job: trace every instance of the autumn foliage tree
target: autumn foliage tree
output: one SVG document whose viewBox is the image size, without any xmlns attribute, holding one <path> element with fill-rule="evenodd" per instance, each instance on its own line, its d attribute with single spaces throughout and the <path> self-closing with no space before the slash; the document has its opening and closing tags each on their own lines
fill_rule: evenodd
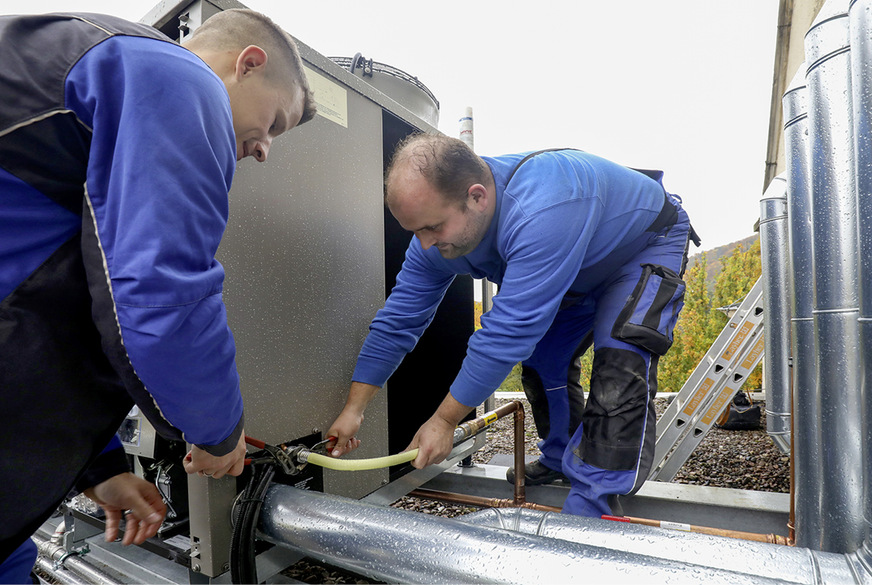
<svg viewBox="0 0 872 585">
<path fill-rule="evenodd" d="M 667 355 L 661 358 L 658 373 L 658 391 L 677 392 L 707 351 L 723 326 L 723 322 L 718 317 L 717 312 L 713 310 L 713 302 L 706 278 L 707 255 L 703 252 L 686 271 L 684 277 L 686 287 L 684 307 L 673 334 L 674 342 Z"/>
<path fill-rule="evenodd" d="M 729 316 L 719 309 L 742 301 L 761 275 L 760 244 L 758 239 L 746 249 L 741 244 L 722 260 L 722 268 L 716 277 L 712 293 L 706 279 L 707 255 L 702 253 L 687 270 L 684 277 L 686 285 L 685 304 L 674 333 L 674 343 L 668 354 L 661 359 L 658 375 L 660 391 L 678 392 L 714 342 L 729 320 Z M 745 389 L 755 389 L 761 386 L 761 370 L 759 366 L 745 383 Z"/>
</svg>

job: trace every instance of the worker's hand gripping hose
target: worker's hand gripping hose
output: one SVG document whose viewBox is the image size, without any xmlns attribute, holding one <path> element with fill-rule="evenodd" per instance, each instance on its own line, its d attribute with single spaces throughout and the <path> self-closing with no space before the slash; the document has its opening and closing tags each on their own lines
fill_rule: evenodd
<svg viewBox="0 0 872 585">
<path fill-rule="evenodd" d="M 418 448 L 384 457 L 364 459 L 338 459 L 303 449 L 295 455 L 299 463 L 309 463 L 333 470 L 346 471 L 356 471 L 377 469 L 396 465 L 414 460 L 418 456 Z M 468 438 L 481 432 L 496 421 L 499 417 L 510 411 L 504 408 L 489 412 L 478 418 L 463 423 L 454 430 L 453 445 L 456 446 Z"/>
<path fill-rule="evenodd" d="M 385 468 L 414 460 L 418 454 L 418 448 L 388 456 L 365 459 L 338 459 L 313 451 L 335 438 L 331 437 L 312 448 L 285 445 L 273 446 L 247 436 L 245 442 L 262 450 L 245 461 L 251 472 L 250 480 L 237 500 L 231 543 L 231 583 L 257 583 L 255 544 L 255 532 L 261 507 L 268 487 L 277 469 L 288 475 L 295 475 L 308 463 L 334 470 L 347 471 L 358 471 Z M 517 409 L 521 404 L 516 402 L 503 406 L 476 419 L 462 423 L 454 431 L 453 443 L 456 447 L 463 441 L 483 431 L 501 417 Z"/>
</svg>

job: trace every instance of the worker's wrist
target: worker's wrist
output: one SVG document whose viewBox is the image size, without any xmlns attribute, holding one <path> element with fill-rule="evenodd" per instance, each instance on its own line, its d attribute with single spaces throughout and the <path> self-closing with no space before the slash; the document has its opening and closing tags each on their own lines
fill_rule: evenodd
<svg viewBox="0 0 872 585">
<path fill-rule="evenodd" d="M 434 413 L 434 418 L 437 418 L 447 426 L 450 426 L 452 429 L 458 425 L 469 412 L 474 409 L 459 402 L 449 393 Z"/>
<path fill-rule="evenodd" d="M 374 397 L 380 388 L 374 385 L 354 381 L 351 385 L 344 409 L 346 413 L 358 416 L 362 416 L 369 403 Z"/>
</svg>

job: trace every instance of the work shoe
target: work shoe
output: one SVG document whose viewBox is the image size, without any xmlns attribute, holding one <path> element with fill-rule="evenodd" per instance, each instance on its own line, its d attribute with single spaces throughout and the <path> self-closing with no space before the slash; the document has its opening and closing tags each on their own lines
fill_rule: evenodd
<svg viewBox="0 0 872 585">
<path fill-rule="evenodd" d="M 525 464 L 525 485 L 530 486 L 552 483 L 559 480 L 564 481 L 569 481 L 562 472 L 553 470 L 547 467 L 538 460 Z M 508 482 L 514 485 L 515 479 L 515 472 L 514 467 L 509 467 L 506 473 L 506 477 Z"/>
</svg>

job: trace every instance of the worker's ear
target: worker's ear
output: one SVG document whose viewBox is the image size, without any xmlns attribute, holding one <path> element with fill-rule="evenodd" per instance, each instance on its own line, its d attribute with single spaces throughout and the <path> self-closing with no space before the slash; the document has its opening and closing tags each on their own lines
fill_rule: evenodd
<svg viewBox="0 0 872 585">
<path fill-rule="evenodd" d="M 481 184 L 474 184 L 468 188 L 468 195 L 469 201 L 467 202 L 470 207 L 474 207 L 483 212 L 487 207 L 489 194 L 486 187 Z"/>
<path fill-rule="evenodd" d="M 237 58 L 235 71 L 236 77 L 240 80 L 245 77 L 255 73 L 264 72 L 268 58 L 267 53 L 261 48 L 255 45 L 250 45 L 241 51 Z"/>
</svg>

